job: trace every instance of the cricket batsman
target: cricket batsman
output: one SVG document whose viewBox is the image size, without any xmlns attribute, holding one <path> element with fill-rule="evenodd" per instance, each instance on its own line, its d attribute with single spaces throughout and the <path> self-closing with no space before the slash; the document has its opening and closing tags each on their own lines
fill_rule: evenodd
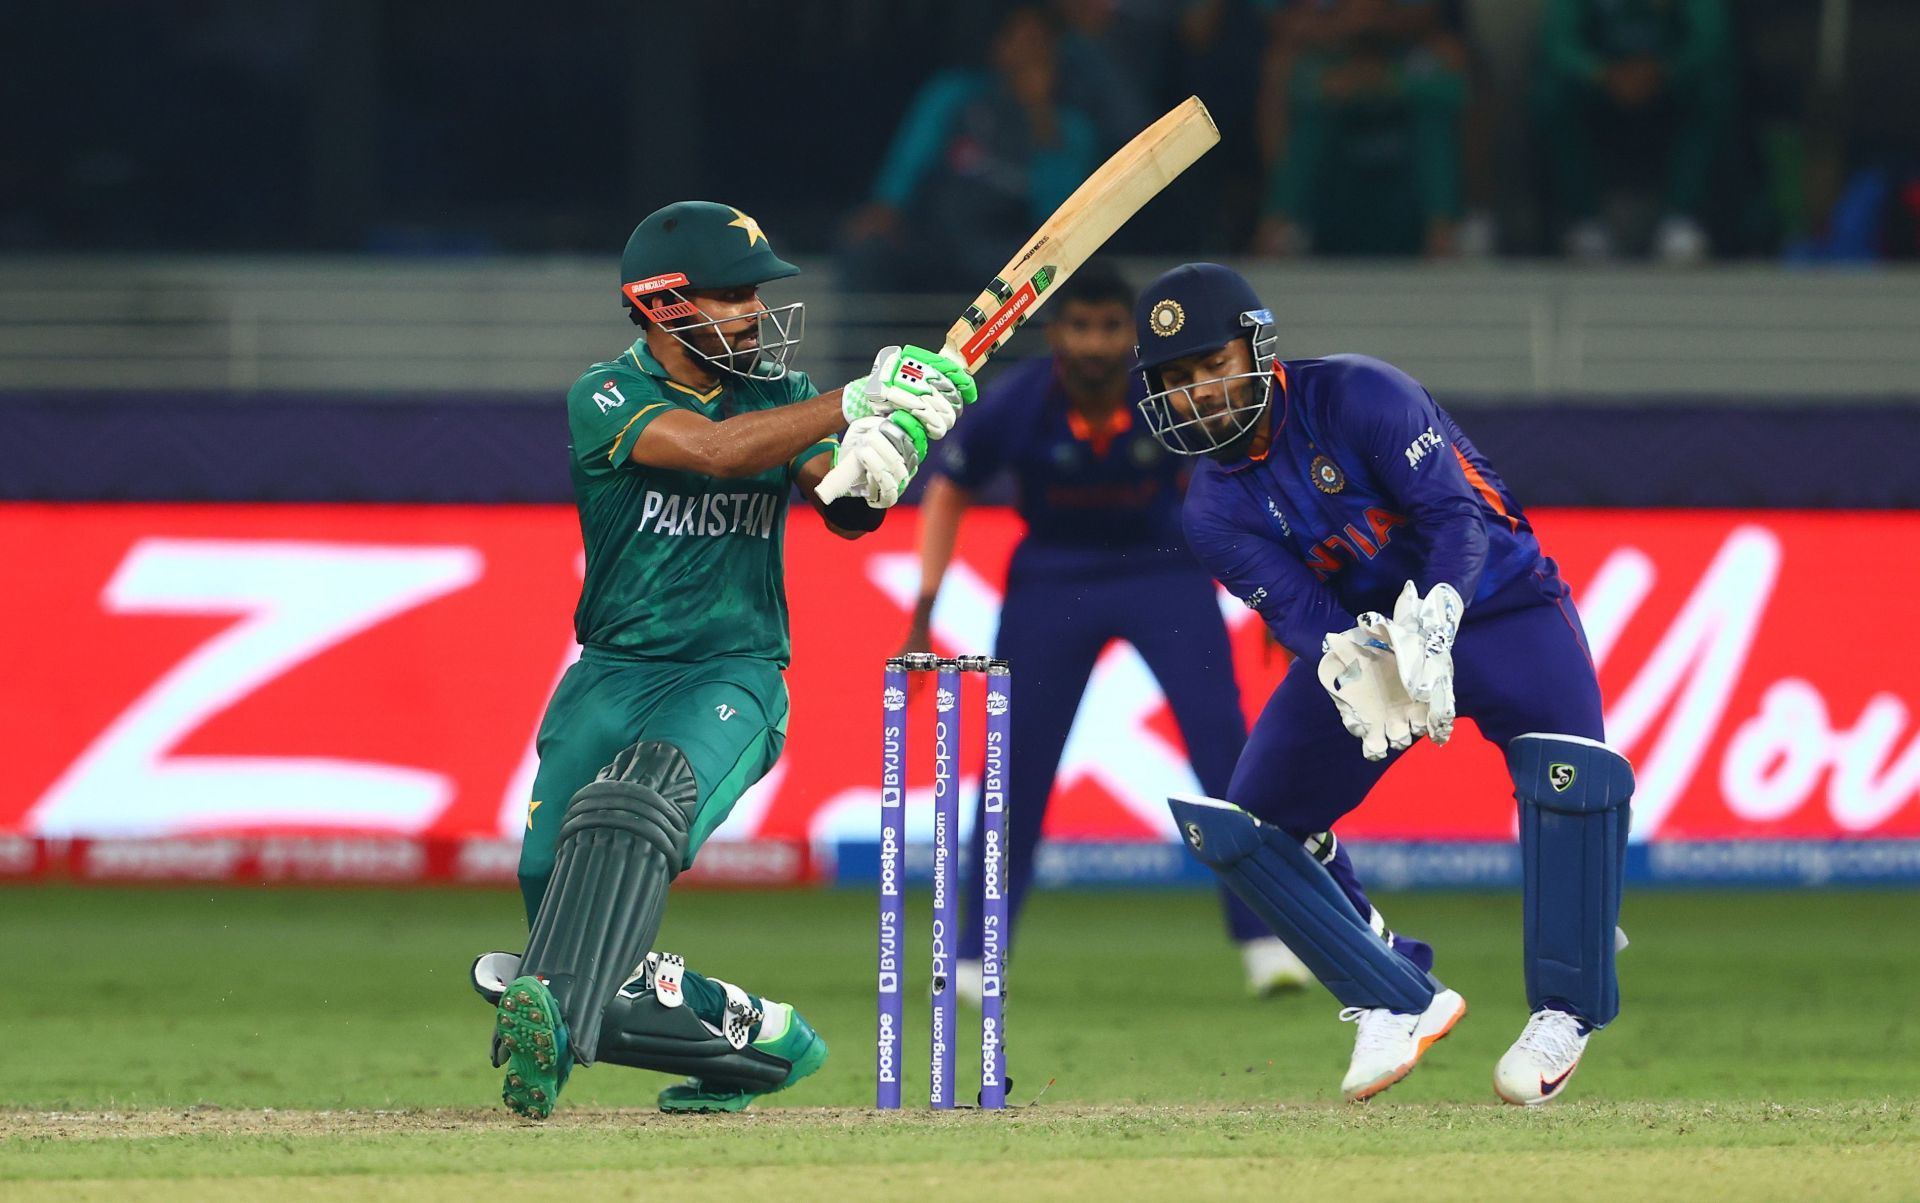
<svg viewBox="0 0 1920 1203">
<path fill-rule="evenodd" d="M 1017 922 L 1033 877 L 1034 857 L 1059 761 L 1095 663 L 1111 639 L 1126 639 L 1141 655 L 1167 698 L 1202 789 L 1222 793 L 1244 744 L 1245 722 L 1214 582 L 1189 551 L 1180 525 L 1180 500 L 1191 463 L 1166 451 L 1133 413 L 1142 393 L 1138 374 L 1131 372 L 1133 291 L 1112 266 L 1094 258 L 1059 287 L 1045 331 L 1051 355 L 1030 360 L 1001 375 L 970 414 L 967 427 L 943 443 L 920 508 L 922 585 L 905 651 L 930 651 L 932 611 L 971 496 L 1002 470 L 1015 476 L 1025 533 L 1012 557 L 994 654 L 1019 666 L 1022 704 L 1015 712 L 1007 813 L 1010 829 L 1005 888 L 1012 922 Z M 1250 992 L 1267 996 L 1309 985 L 1308 971 L 1254 913 L 1223 887 L 1227 927 L 1240 950 Z M 977 1003 L 981 987 L 981 929 L 976 919 L 978 892 L 967 890 L 955 990 Z M 982 864 L 985 822 L 976 808 L 971 863 Z"/>
<path fill-rule="evenodd" d="M 621 258 L 621 297 L 641 336 L 615 359 L 591 366 L 567 391 L 571 468 L 587 564 L 574 624 L 582 653 L 557 686 L 536 736 L 539 759 L 518 872 L 531 931 L 523 954 L 487 953 L 474 964 L 475 987 L 497 1004 L 491 1058 L 507 1070 L 502 1095 L 511 1110 L 537 1120 L 549 1116 L 573 1066 L 603 1061 L 689 1076 L 659 1096 L 663 1111 L 736 1111 L 815 1072 L 826 1059 L 827 1045 L 793 1007 L 697 972 L 654 946 L 670 887 L 749 786 L 768 771 L 782 750 L 790 706 L 782 675 L 790 657 L 782 536 L 794 487 L 809 495 L 837 458 L 861 466 L 855 493 L 818 508 L 834 533 L 853 539 L 878 527 L 927 452 L 927 440 L 945 436 L 976 389 L 964 367 L 930 350 L 885 348 L 868 376 L 823 395 L 789 362 L 802 337 L 803 305 L 767 306 L 759 286 L 795 275 L 753 218 L 727 205 L 692 200 L 651 213 L 634 231 Z"/>
<path fill-rule="evenodd" d="M 1524 979 L 1532 1017 L 1494 1069 L 1494 1088 L 1510 1104 L 1541 1104 L 1565 1086 L 1592 1035 L 1620 1010 L 1614 960 L 1633 778 L 1628 762 L 1604 743 L 1601 697 L 1580 620 L 1564 584 L 1502 480 L 1420 383 L 1387 363 L 1355 354 L 1282 362 L 1274 318 L 1239 274 L 1200 262 L 1168 271 L 1143 292 L 1135 312 L 1138 361 L 1148 389 L 1139 407 L 1163 447 L 1197 460 L 1182 519 L 1194 551 L 1225 587 L 1258 613 L 1297 659 L 1257 719 L 1222 799 L 1177 796 L 1169 804 L 1190 850 L 1269 923 L 1339 1000 L 1357 1032 L 1343 1095 L 1361 1101 L 1397 1083 L 1466 1012 L 1465 1000 L 1434 976 L 1434 949 L 1386 928 L 1333 829 L 1419 736 L 1444 745 L 1461 713 L 1503 751 L 1517 800 L 1524 876 Z"/>
</svg>

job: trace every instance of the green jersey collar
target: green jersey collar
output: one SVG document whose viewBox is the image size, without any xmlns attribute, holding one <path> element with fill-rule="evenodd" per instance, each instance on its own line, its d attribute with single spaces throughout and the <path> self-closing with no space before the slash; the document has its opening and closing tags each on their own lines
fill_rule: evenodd
<svg viewBox="0 0 1920 1203">
<path fill-rule="evenodd" d="M 666 386 L 696 399 L 704 404 L 711 404 L 725 388 L 724 383 L 716 383 L 710 390 L 703 392 L 674 380 L 648 348 L 643 335 L 633 343 L 624 358 L 643 372 L 657 379 Z"/>
</svg>

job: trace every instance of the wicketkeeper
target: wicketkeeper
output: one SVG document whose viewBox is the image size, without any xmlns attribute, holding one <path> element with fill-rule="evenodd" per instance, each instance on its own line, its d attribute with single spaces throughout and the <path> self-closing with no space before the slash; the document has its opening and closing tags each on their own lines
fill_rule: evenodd
<svg viewBox="0 0 1920 1203">
<path fill-rule="evenodd" d="M 1217 264 L 1185 264 L 1146 287 L 1135 310 L 1139 364 L 1148 380 L 1141 411 L 1165 447 L 1198 460 L 1182 514 L 1191 547 L 1222 584 L 1257 612 L 1298 659 L 1259 715 L 1223 799 L 1174 798 L 1170 806 L 1191 850 L 1263 917 L 1341 1002 L 1358 1031 L 1343 1094 L 1360 1101 L 1398 1082 L 1467 1010 L 1464 1000 L 1433 975 L 1434 949 L 1386 928 L 1333 829 L 1419 736 L 1445 744 L 1460 713 L 1504 751 L 1517 799 L 1524 870 L 1525 983 L 1531 1017 L 1493 1074 L 1499 1097 L 1522 1105 L 1552 1098 L 1575 1070 L 1589 1037 L 1619 1012 L 1614 956 L 1633 772 L 1604 742 L 1601 696 L 1579 617 L 1564 584 L 1508 489 L 1452 419 L 1414 379 L 1383 361 L 1352 355 L 1282 362 L 1276 321 L 1243 278 Z"/>
</svg>

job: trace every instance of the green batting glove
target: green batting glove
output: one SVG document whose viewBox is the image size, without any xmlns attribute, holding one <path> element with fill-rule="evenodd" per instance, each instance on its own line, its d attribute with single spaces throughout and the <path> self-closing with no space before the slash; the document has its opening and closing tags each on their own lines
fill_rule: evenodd
<svg viewBox="0 0 1920 1203">
<path fill-rule="evenodd" d="M 862 418 L 901 413 L 913 415 L 926 439 L 938 440 L 951 429 L 964 405 L 978 394 L 969 373 L 942 354 L 915 347 L 886 347 L 876 357 L 868 377 L 850 382 L 842 389 L 842 411 L 849 424 Z"/>
<path fill-rule="evenodd" d="M 900 366 L 913 361 L 936 370 L 952 384 L 956 395 L 956 408 L 969 404 L 977 399 L 977 387 L 973 377 L 964 364 L 941 353 L 914 346 L 907 346 L 901 349 Z M 917 391 L 930 391 L 923 383 Z M 900 369 L 896 366 L 896 377 Z M 901 382 L 903 386 L 911 382 Z"/>
</svg>

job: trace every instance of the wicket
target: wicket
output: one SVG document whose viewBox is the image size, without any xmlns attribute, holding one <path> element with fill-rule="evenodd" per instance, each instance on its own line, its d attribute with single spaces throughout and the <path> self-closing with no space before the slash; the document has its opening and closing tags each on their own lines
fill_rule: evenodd
<svg viewBox="0 0 1920 1203">
<path fill-rule="evenodd" d="M 1008 662 L 981 656 L 946 658 L 919 652 L 887 659 L 883 695 L 882 780 L 880 815 L 878 1006 L 876 1037 L 876 1108 L 897 1110 L 901 1105 L 901 1076 L 898 1047 L 904 1016 L 902 960 L 908 686 L 911 672 L 936 673 L 934 740 L 934 841 L 931 980 L 930 1101 L 934 1109 L 953 1109 L 957 1015 L 955 985 L 959 860 L 955 843 L 960 824 L 958 767 L 962 728 L 960 702 L 962 672 L 986 674 L 986 727 L 983 778 L 983 853 L 979 871 L 981 888 L 982 984 L 980 1108 L 997 1110 L 1005 1106 L 1003 966 L 1008 919 L 1005 891 L 1006 789 L 1010 752 L 1011 672 Z"/>
</svg>

